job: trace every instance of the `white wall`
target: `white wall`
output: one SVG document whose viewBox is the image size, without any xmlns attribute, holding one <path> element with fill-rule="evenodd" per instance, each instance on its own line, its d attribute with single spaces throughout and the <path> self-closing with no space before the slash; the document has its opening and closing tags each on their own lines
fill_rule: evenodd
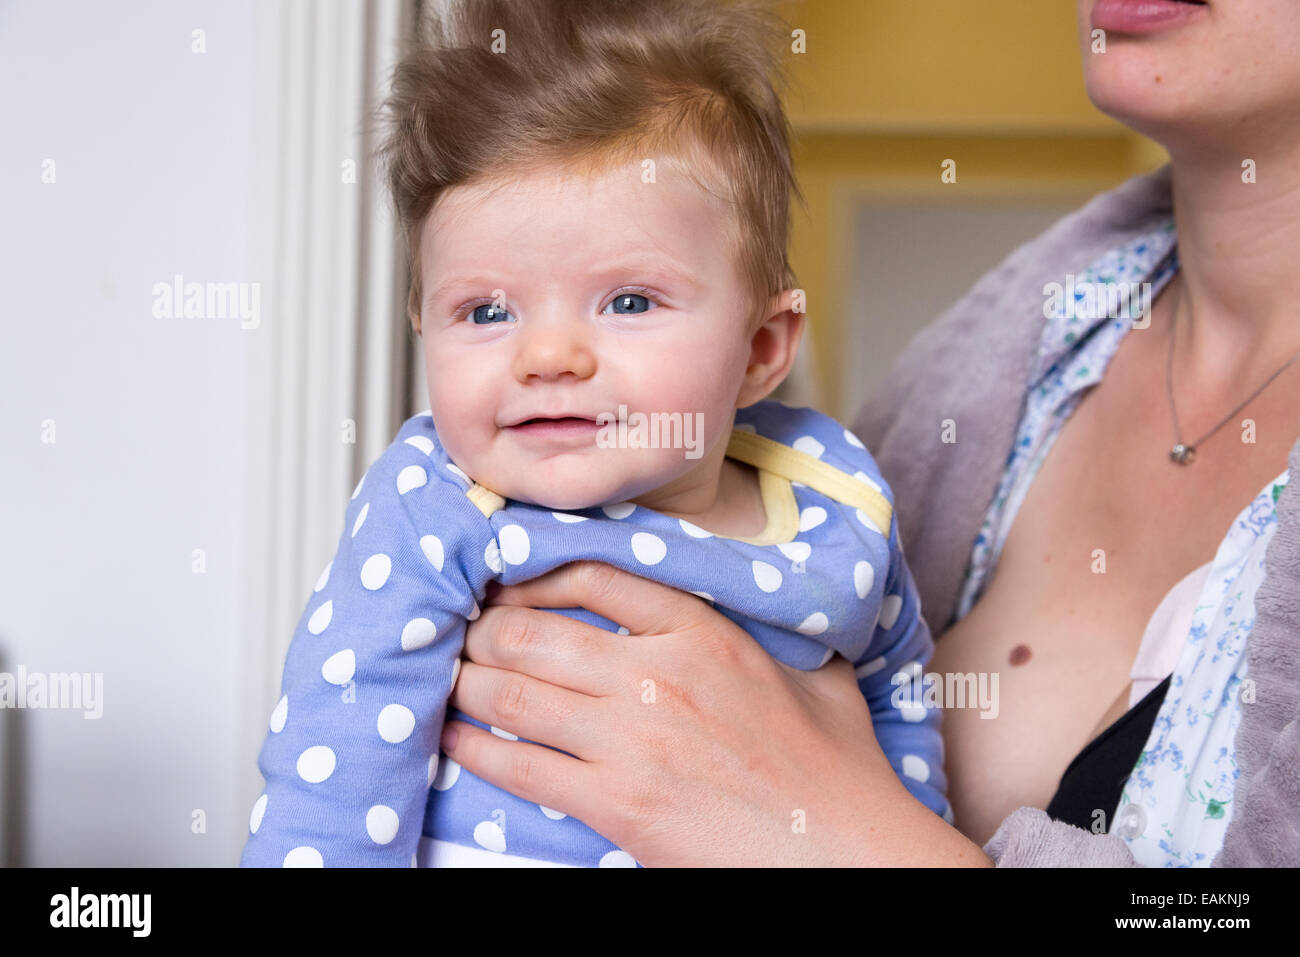
<svg viewBox="0 0 1300 957">
<path fill-rule="evenodd" d="M 264 193 L 270 164 L 251 139 L 258 88 L 253 7 L 247 2 L 140 3 L 19 0 L 0 4 L 0 331 L 0 670 L 103 672 L 103 717 L 96 721 L 67 710 L 0 711 L 0 725 L 19 723 L 22 776 L 5 818 L 21 813 L 16 860 L 31 865 L 233 864 L 245 834 L 248 810 L 240 778 L 254 757 L 236 743 L 239 716 L 248 708 L 238 652 L 243 398 L 250 351 L 259 337 L 232 319 L 155 319 L 151 286 L 178 273 L 194 281 L 265 281 L 262 242 L 270 213 L 249 198 Z M 194 29 L 205 30 L 207 53 L 190 52 Z M 191 833 L 194 810 L 206 813 L 206 834 Z M 206 553 L 206 574 L 192 571 L 192 550 Z M 42 184 L 42 163 L 53 159 L 57 181 Z M 54 420 L 55 442 L 41 441 L 45 420 Z"/>
</svg>

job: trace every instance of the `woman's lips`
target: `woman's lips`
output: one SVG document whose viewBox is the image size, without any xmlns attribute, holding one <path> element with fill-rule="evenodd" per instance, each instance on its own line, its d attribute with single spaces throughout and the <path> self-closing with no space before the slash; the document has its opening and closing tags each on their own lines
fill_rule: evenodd
<svg viewBox="0 0 1300 957">
<path fill-rule="evenodd" d="M 1153 32 L 1178 26 L 1206 15 L 1209 7 L 1205 4 L 1189 2 L 1185 0 L 1098 0 L 1091 13 L 1091 24 L 1093 28 L 1118 33 L 1136 34 Z"/>
<path fill-rule="evenodd" d="M 593 420 L 575 417 L 552 419 L 532 419 L 508 428 L 512 434 L 543 442 L 593 443 L 597 430 L 601 427 Z"/>
</svg>

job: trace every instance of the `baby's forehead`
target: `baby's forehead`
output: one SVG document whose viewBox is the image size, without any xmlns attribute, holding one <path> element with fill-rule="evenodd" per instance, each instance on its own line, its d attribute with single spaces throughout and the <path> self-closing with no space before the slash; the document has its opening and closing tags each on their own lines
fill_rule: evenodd
<svg viewBox="0 0 1300 957">
<path fill-rule="evenodd" d="M 488 256 L 504 256 L 526 259 L 542 252 L 554 257 L 597 257 L 601 260 L 666 260 L 682 266 L 710 264 L 716 257 L 720 246 L 730 247 L 730 215 L 719 215 L 719 204 L 696 184 L 682 181 L 645 181 L 633 176 L 610 176 L 598 181 L 569 178 L 516 180 L 463 186 L 442 196 L 424 223 L 422 242 L 428 263 L 447 266 Z"/>
</svg>

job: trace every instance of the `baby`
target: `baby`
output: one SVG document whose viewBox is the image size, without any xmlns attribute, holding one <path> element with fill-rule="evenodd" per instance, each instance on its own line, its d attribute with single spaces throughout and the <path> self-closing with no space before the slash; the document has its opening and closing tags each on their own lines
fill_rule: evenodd
<svg viewBox="0 0 1300 957">
<path fill-rule="evenodd" d="M 574 560 L 597 560 L 701 596 L 789 667 L 819 669 L 837 652 L 854 664 L 883 751 L 914 797 L 949 820 L 937 712 L 895 691 L 928 661 L 932 645 L 902 553 L 889 490 L 868 451 L 849 430 L 816 412 L 765 399 L 790 371 L 803 330 L 803 305 L 786 260 L 791 172 L 787 122 L 775 90 L 781 29 L 762 9 L 693 0 L 472 0 L 456 7 L 396 70 L 383 158 L 413 263 L 409 318 L 423 343 L 431 409 L 408 420 L 352 493 L 335 559 L 322 572 L 295 631 L 259 764 L 268 786 L 253 808 L 244 866 L 636 865 L 632 857 L 577 820 L 498 790 L 439 754 L 440 731 L 448 716 L 484 726 L 447 707 L 465 636 L 490 583 L 517 584 Z M 626 635 L 626 629 L 582 609 L 561 614 Z"/>
</svg>

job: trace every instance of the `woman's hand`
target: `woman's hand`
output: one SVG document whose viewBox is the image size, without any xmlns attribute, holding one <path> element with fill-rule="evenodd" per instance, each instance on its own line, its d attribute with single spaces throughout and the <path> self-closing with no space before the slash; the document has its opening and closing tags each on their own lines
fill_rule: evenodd
<svg viewBox="0 0 1300 957">
<path fill-rule="evenodd" d="M 817 672 L 800 672 L 776 662 L 739 627 L 692 595 L 603 564 L 580 561 L 500 592 L 468 628 L 464 663 L 449 703 L 480 721 L 546 745 L 508 741 L 465 722 L 448 722 L 442 750 L 476 775 L 523 798 L 580 819 L 647 866 L 806 865 L 988 863 L 977 848 L 907 794 L 879 748 L 850 664 L 838 656 Z M 626 637 L 539 608 L 583 607 L 630 629 Z"/>
</svg>

